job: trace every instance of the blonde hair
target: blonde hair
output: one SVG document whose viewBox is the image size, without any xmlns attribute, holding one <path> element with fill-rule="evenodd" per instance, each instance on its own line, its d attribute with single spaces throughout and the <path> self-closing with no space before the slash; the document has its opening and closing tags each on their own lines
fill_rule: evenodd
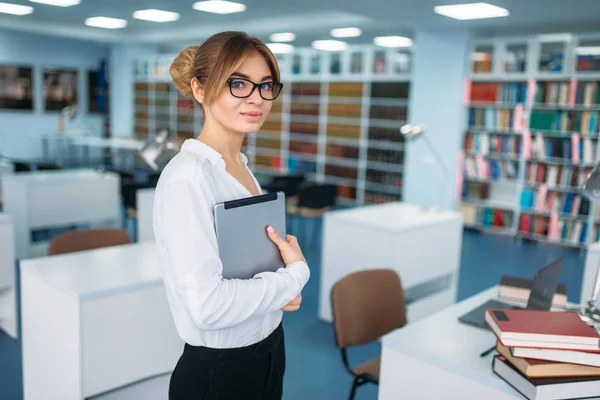
<svg viewBox="0 0 600 400">
<path fill-rule="evenodd" d="M 188 98 L 195 100 L 191 84 L 192 79 L 197 78 L 204 91 L 204 99 L 203 104 L 210 105 L 218 95 L 226 82 L 247 57 L 256 51 L 263 56 L 275 81 L 280 82 L 280 73 L 277 61 L 270 49 L 260 39 L 252 37 L 243 32 L 233 31 L 227 31 L 213 35 L 200 46 L 190 46 L 181 51 L 172 63 L 170 69 L 170 74 L 179 92 Z"/>
</svg>

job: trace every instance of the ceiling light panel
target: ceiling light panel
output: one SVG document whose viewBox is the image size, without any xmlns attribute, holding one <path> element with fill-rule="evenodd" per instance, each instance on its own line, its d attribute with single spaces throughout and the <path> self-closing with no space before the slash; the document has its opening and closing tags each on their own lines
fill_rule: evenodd
<svg viewBox="0 0 600 400">
<path fill-rule="evenodd" d="M 154 9 L 147 9 L 145 10 L 138 10 L 133 13 L 133 18 L 143 20 L 155 22 L 169 22 L 176 21 L 180 18 L 180 14 L 173 12 L 166 11 Z"/>
<path fill-rule="evenodd" d="M 0 3 L 0 13 L 2 13 L 21 16 L 30 14 L 34 11 L 33 7 L 19 5 L 8 3 L 2 3 L 4 2 Z"/>
<path fill-rule="evenodd" d="M 362 32 L 359 28 L 353 27 L 347 27 L 349 28 L 344 28 L 332 29 L 330 32 L 333 37 L 341 38 L 350 37 L 356 37 L 361 36 Z"/>
<path fill-rule="evenodd" d="M 275 33 L 271 35 L 270 36 L 270 40 L 273 42 L 290 42 L 295 40 L 297 36 L 293 33 L 289 32 L 284 32 L 282 33 Z"/>
<path fill-rule="evenodd" d="M 486 3 L 480 3 L 462 4 L 439 6 L 434 7 L 434 12 L 452 18 L 460 20 L 468 20 L 492 18 L 505 17 L 509 15 L 509 10 Z"/>
<path fill-rule="evenodd" d="M 92 17 L 85 20 L 85 25 L 93 27 L 108 29 L 119 29 L 127 27 L 127 20 L 105 17 Z"/>
<path fill-rule="evenodd" d="M 312 42 L 312 47 L 318 50 L 331 51 L 342 51 L 347 49 L 348 45 L 346 42 L 335 40 L 317 40 Z"/>
<path fill-rule="evenodd" d="M 80 0 L 29 0 L 30 2 L 48 5 L 62 7 L 68 7 L 75 6 L 80 4 Z"/>
<path fill-rule="evenodd" d="M 195 10 L 213 13 L 220 14 L 229 14 L 233 13 L 242 12 L 246 10 L 246 5 L 239 3 L 223 0 L 208 0 L 204 1 L 197 2 L 192 6 Z"/>
<path fill-rule="evenodd" d="M 294 48 L 294 46 L 289 44 L 283 43 L 268 43 L 267 45 L 271 51 L 275 54 L 288 54 L 293 52 Z"/>
</svg>

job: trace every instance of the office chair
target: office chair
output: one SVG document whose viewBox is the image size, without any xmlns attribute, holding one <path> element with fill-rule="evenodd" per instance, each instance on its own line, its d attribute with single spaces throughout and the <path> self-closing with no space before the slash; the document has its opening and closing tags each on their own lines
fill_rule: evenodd
<svg viewBox="0 0 600 400">
<path fill-rule="evenodd" d="M 331 184 L 305 183 L 298 188 L 298 200 L 296 205 L 288 205 L 287 211 L 290 216 L 296 216 L 304 219 L 311 218 L 315 220 L 313 226 L 312 243 L 308 244 L 316 244 L 319 231 L 318 219 L 335 206 L 338 189 L 336 185 Z M 300 235 L 302 238 L 302 223 L 300 226 Z"/>
<path fill-rule="evenodd" d="M 354 272 L 344 277 L 335 284 L 331 292 L 331 299 L 336 345 L 340 348 L 344 367 L 354 378 L 349 399 L 354 399 L 357 388 L 367 383 L 379 384 L 380 356 L 353 368 L 349 364 L 347 354 L 347 348 L 366 344 L 377 340 L 386 334 L 407 324 L 405 302 L 400 278 L 395 271 L 388 269 L 374 269 Z"/>
<path fill-rule="evenodd" d="M 132 242 L 126 231 L 119 229 L 110 228 L 108 229 L 94 229 L 82 231 L 74 231 L 65 233 L 52 238 L 48 250 L 48 255 L 55 255 L 75 252 L 107 247 L 128 244 Z"/>
</svg>

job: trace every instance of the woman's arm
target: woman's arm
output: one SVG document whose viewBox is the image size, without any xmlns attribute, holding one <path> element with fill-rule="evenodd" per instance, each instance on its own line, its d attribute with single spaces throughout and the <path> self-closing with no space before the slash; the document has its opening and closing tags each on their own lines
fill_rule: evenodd
<svg viewBox="0 0 600 400">
<path fill-rule="evenodd" d="M 218 249 L 212 214 L 202 190 L 203 185 L 185 178 L 176 178 L 165 184 L 158 199 L 157 210 L 158 215 L 157 222 L 166 246 L 178 297 L 185 307 L 190 317 L 199 328 L 205 330 L 215 330 L 234 326 L 255 316 L 279 310 L 298 295 L 308 280 L 310 275 L 308 267 L 304 261 L 295 262 L 275 272 L 260 273 L 253 279 L 244 280 L 234 279 L 222 279 L 222 264 L 218 254 Z"/>
</svg>

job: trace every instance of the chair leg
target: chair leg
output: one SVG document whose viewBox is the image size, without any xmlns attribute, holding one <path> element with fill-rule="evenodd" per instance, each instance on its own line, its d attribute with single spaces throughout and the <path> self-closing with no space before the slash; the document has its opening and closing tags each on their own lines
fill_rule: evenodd
<svg viewBox="0 0 600 400">
<path fill-rule="evenodd" d="M 363 384 L 364 383 L 361 377 L 358 376 L 354 378 L 351 390 L 349 397 L 349 400 L 354 400 L 357 388 Z"/>
</svg>

